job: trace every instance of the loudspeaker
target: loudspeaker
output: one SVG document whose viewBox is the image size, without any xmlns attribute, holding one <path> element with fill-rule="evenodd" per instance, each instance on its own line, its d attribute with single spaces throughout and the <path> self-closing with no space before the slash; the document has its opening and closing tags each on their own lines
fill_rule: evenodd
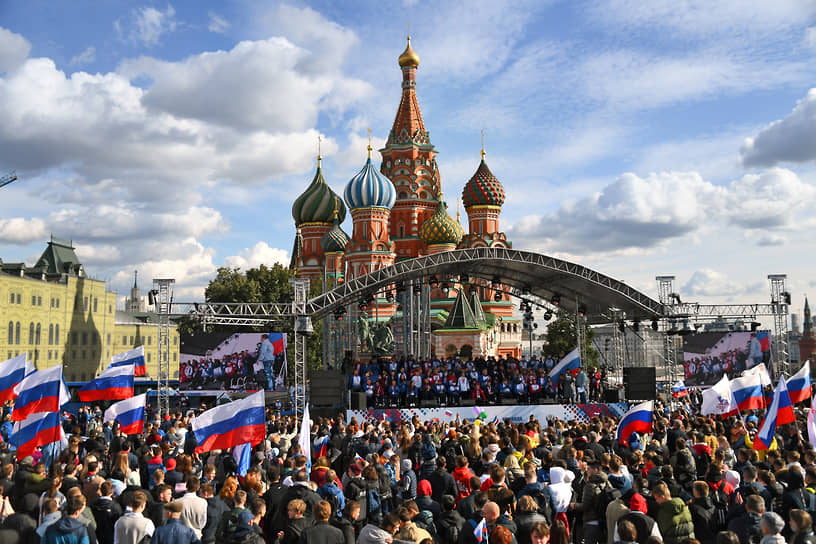
<svg viewBox="0 0 816 544">
<path fill-rule="evenodd" d="M 625 367 L 623 371 L 623 376 L 625 387 L 625 401 L 641 400 L 643 401 L 656 399 L 656 371 L 655 367 Z"/>
<path fill-rule="evenodd" d="M 604 397 L 603 401 L 606 403 L 616 403 L 620 402 L 620 390 L 616 388 L 614 389 L 608 389 L 604 391 Z"/>
<path fill-rule="evenodd" d="M 351 392 L 351 410 L 367 410 L 367 401 L 366 394 L 361 392 Z"/>
<path fill-rule="evenodd" d="M 327 371 L 312 371 L 310 374 L 310 403 L 317 406 L 333 406 L 343 404 L 343 397 L 345 390 L 345 377 L 341 372 L 333 370 Z"/>
</svg>

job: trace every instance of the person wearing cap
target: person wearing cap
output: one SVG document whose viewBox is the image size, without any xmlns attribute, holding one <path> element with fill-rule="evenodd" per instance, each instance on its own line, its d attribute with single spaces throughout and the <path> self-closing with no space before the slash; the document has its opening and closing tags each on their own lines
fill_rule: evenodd
<svg viewBox="0 0 816 544">
<path fill-rule="evenodd" d="M 151 540 L 151 544 L 200 544 L 200 539 L 191 528 L 184 525 L 180 519 L 184 505 L 178 501 L 174 501 L 164 505 L 167 519 L 164 525 L 156 528 Z"/>
<path fill-rule="evenodd" d="M 418 481 L 416 474 L 413 469 L 412 460 L 407 458 L 402 460 L 401 469 L 401 478 L 398 490 L 398 498 L 404 501 L 416 499 Z"/>
<path fill-rule="evenodd" d="M 782 517 L 778 514 L 774 512 L 765 512 L 761 518 L 761 527 L 763 536 L 759 544 L 785 544 L 785 538 L 780 534 L 785 526 L 785 523 Z"/>
</svg>

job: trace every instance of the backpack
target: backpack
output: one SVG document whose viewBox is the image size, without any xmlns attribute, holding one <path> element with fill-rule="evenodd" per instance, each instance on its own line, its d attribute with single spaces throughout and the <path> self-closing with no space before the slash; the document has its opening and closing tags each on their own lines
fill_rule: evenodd
<svg viewBox="0 0 816 544">
<path fill-rule="evenodd" d="M 548 525 L 552 525 L 554 518 L 554 514 L 550 500 L 549 500 L 543 489 L 530 495 L 536 502 L 538 506 L 538 513 L 547 518 Z"/>
<path fill-rule="evenodd" d="M 236 533 L 239 527 L 241 515 L 246 510 L 243 508 L 234 508 L 224 516 L 222 518 L 216 531 L 216 541 L 221 542 L 227 542 Z"/>
<path fill-rule="evenodd" d="M 460 530 L 454 522 L 445 518 L 443 518 L 438 521 L 437 533 L 441 542 L 452 543 L 458 543 L 460 536 Z"/>
<path fill-rule="evenodd" d="M 321 498 L 326 501 L 330 503 L 332 516 L 341 516 L 340 507 L 340 503 L 338 498 L 336 494 L 332 492 L 327 492 L 325 496 Z"/>
<path fill-rule="evenodd" d="M 801 496 L 800 497 L 803 506 L 803 510 L 807 511 L 813 517 L 816 513 L 816 495 L 805 489 L 800 488 L 799 491 Z"/>
<path fill-rule="evenodd" d="M 714 506 L 714 512 L 711 519 L 711 529 L 715 534 L 719 532 L 727 529 L 727 518 L 729 507 L 729 499 L 727 494 L 721 489 L 713 487 L 709 484 L 711 491 L 710 495 Z"/>
<path fill-rule="evenodd" d="M 602 491 L 597 498 L 596 507 L 596 512 L 599 523 L 599 527 L 603 537 L 601 540 L 607 540 L 606 512 L 608 505 L 622 496 L 621 491 L 608 484 L 600 490 Z"/>
<path fill-rule="evenodd" d="M 382 509 L 382 505 L 381 496 L 377 489 L 369 489 L 366 494 L 367 512 L 369 516 L 373 515 L 376 516 L 380 514 Z"/>
</svg>

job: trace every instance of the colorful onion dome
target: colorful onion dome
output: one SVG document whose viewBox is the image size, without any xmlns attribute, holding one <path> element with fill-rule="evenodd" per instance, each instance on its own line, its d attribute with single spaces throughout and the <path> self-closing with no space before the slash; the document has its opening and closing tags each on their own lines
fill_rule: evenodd
<svg viewBox="0 0 816 544">
<path fill-rule="evenodd" d="M 459 223 L 450 216 L 447 212 L 447 206 L 440 196 L 439 201 L 435 211 L 422 225 L 420 229 L 420 236 L 427 246 L 446 244 L 451 244 L 455 245 L 459 243 L 464 235 L 464 231 Z"/>
<path fill-rule="evenodd" d="M 410 44 L 411 40 L 410 36 L 408 36 L 407 41 L 407 46 L 403 53 L 399 56 L 398 61 L 400 66 L 403 67 L 410 66 L 417 67 L 420 62 L 419 56 L 415 53 Z"/>
<path fill-rule="evenodd" d="M 345 251 L 345 247 L 349 240 L 349 236 L 343 231 L 336 214 L 332 229 L 324 234 L 320 241 L 321 247 L 324 253 L 341 253 Z"/>
<path fill-rule="evenodd" d="M 372 146 L 368 145 L 369 156 L 362 170 L 349 181 L 344 192 L 345 201 L 350 209 L 370 207 L 392 208 L 395 202 L 396 194 L 393 184 L 390 180 L 378 172 L 372 163 L 370 155 Z"/>
<path fill-rule="evenodd" d="M 337 210 L 341 223 L 346 217 L 346 208 L 342 200 L 328 185 L 323 175 L 321 165 L 321 157 L 318 157 L 318 166 L 314 178 L 309 186 L 295 201 L 292 208 L 292 215 L 297 226 L 307 223 L 324 223 L 331 224 Z"/>
<path fill-rule="evenodd" d="M 465 208 L 482 205 L 497 206 L 502 206 L 505 200 L 505 193 L 502 185 L 499 180 L 495 177 L 486 164 L 484 151 L 482 151 L 482 160 L 477 170 L 464 187 L 462 195 L 462 200 Z"/>
</svg>

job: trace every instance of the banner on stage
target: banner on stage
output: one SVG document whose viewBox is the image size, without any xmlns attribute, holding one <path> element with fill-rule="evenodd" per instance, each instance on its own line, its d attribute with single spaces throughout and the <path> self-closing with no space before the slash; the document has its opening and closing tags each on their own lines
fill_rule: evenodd
<svg viewBox="0 0 816 544">
<path fill-rule="evenodd" d="M 565 421 L 589 422 L 592 417 L 621 417 L 629 408 L 629 403 L 593 404 L 569 404 L 498 406 L 487 406 L 480 409 L 486 414 L 485 422 L 491 422 L 497 418 L 501 421 L 508 419 L 514 423 L 528 422 L 533 415 L 540 423 L 545 423 L 547 419 L 555 418 Z M 358 421 L 371 419 L 380 420 L 386 419 L 397 422 L 409 421 L 416 415 L 422 422 L 437 420 L 444 422 L 455 421 L 457 414 L 461 420 L 474 420 L 473 407 L 444 407 L 438 408 L 346 410 L 347 423 L 354 416 Z"/>
</svg>

